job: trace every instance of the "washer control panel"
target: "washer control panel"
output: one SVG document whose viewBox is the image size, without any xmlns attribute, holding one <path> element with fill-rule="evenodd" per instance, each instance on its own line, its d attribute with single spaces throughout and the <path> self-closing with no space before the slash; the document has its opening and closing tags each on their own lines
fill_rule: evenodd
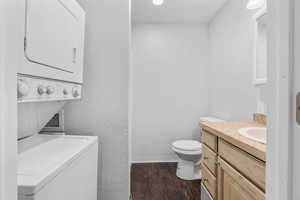
<svg viewBox="0 0 300 200">
<path fill-rule="evenodd" d="M 68 100 L 81 99 L 82 86 L 80 84 L 70 83 L 52 80 L 43 79 L 31 77 L 22 76 L 18 76 L 18 103 L 26 102 L 30 102 L 51 101 L 59 101 Z"/>
</svg>

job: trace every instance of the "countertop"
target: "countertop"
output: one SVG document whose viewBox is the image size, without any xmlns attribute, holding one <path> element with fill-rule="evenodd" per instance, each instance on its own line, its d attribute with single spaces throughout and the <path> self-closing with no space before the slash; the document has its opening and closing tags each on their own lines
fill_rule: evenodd
<svg viewBox="0 0 300 200">
<path fill-rule="evenodd" d="M 239 134 L 238 130 L 242 128 L 253 127 L 265 127 L 265 125 L 255 122 L 207 122 L 203 123 L 200 123 L 200 126 L 205 130 L 215 135 L 236 146 L 257 158 L 261 160 L 266 162 L 266 145 L 249 139 Z"/>
</svg>

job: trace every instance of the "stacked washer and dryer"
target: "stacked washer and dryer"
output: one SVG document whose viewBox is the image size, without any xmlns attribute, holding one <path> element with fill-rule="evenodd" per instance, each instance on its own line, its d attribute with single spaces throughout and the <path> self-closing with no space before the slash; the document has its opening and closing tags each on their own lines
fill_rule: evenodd
<svg viewBox="0 0 300 200">
<path fill-rule="evenodd" d="M 23 108 L 30 107 L 35 108 L 35 106 L 40 108 L 44 106 L 47 113 L 56 112 L 51 110 L 51 105 L 63 105 L 67 102 L 81 99 L 82 95 L 83 71 L 84 36 L 85 28 L 85 13 L 76 0 L 45 0 L 41 1 L 33 0 L 22 0 L 20 3 L 20 16 L 24 16 L 23 21 L 23 33 L 24 43 L 20 45 L 22 52 L 22 62 L 18 70 L 18 107 Z M 27 133 L 18 139 L 18 170 L 17 174 L 18 188 L 18 200 L 64 200 L 68 199 L 77 200 L 97 200 L 98 137 L 78 136 L 52 135 L 38 134 L 39 130 L 35 130 L 31 133 Z M 23 116 L 19 114 L 19 121 L 31 121 Z M 25 126 L 19 126 L 19 133 L 23 130 Z"/>
</svg>

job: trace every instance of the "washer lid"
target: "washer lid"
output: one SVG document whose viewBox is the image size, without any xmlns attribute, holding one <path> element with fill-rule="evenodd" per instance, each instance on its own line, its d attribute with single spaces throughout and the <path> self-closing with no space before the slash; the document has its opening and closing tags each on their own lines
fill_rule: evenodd
<svg viewBox="0 0 300 200">
<path fill-rule="evenodd" d="M 181 150 L 186 151 L 198 151 L 202 149 L 202 144 L 199 142 L 195 140 L 181 140 L 177 141 L 172 144 L 173 146 L 174 147 Z"/>
<path fill-rule="evenodd" d="M 22 152 L 19 152 L 18 159 L 18 172 L 17 170 L 18 194 L 21 195 L 33 195 L 39 191 L 39 190 L 53 179 L 74 161 L 86 149 L 97 141 L 97 137 L 64 136 L 37 135 L 23 140 L 19 141 L 19 149 L 22 149 Z"/>
</svg>

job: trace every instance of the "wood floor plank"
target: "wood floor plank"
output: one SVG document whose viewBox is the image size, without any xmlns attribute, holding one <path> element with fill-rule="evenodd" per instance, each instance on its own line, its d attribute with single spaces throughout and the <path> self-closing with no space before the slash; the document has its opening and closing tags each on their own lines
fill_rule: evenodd
<svg viewBox="0 0 300 200">
<path fill-rule="evenodd" d="M 150 163 L 148 164 L 133 164 L 131 172 L 131 186 L 132 200 L 201 200 L 200 195 L 201 197 L 200 190 L 201 181 L 186 181 L 179 179 L 176 175 L 176 163 Z"/>
</svg>

